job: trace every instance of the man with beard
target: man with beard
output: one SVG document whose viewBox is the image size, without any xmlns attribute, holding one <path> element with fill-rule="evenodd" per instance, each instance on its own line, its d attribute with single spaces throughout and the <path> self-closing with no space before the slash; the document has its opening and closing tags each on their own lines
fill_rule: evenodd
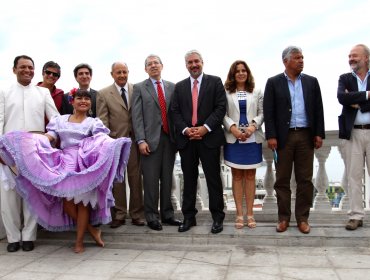
<svg viewBox="0 0 370 280">
<path fill-rule="evenodd" d="M 362 44 L 358 44 L 352 48 L 349 54 L 349 64 L 352 71 L 340 76 L 338 85 L 337 96 L 339 103 L 343 105 L 341 117 L 339 115 L 339 138 L 344 139 L 345 162 L 348 181 L 348 191 L 350 204 L 349 219 L 345 227 L 348 230 L 354 230 L 363 225 L 364 211 L 362 193 L 363 185 L 362 181 L 364 173 L 363 172 L 365 159 L 369 175 L 370 173 L 370 99 L 369 58 L 370 52 L 368 47 Z"/>
<path fill-rule="evenodd" d="M 284 72 L 268 79 L 265 89 L 264 102 L 265 133 L 269 148 L 277 152 L 276 175 L 276 181 L 274 187 L 277 196 L 278 212 L 278 223 L 276 227 L 276 232 L 283 232 L 287 230 L 291 217 L 291 194 L 290 183 L 293 165 L 295 177 L 297 184 L 295 210 L 295 217 L 299 231 L 305 234 L 310 233 L 310 226 L 308 222 L 309 214 L 312 204 L 314 187 L 312 181 L 313 170 L 314 150 L 321 147 L 325 136 L 323 104 L 319 84 L 316 78 L 303 73 L 304 59 L 301 48 L 294 46 L 289 46 L 282 51 L 282 58 L 285 68 Z"/>
<path fill-rule="evenodd" d="M 201 161 L 207 184 L 209 196 L 209 209 L 212 215 L 213 222 L 211 232 L 217 234 L 223 230 L 223 222 L 225 215 L 224 210 L 223 193 L 223 189 L 220 172 L 220 148 L 226 141 L 222 126 L 223 121 L 226 111 L 226 93 L 220 78 L 212 75 L 207 75 L 203 73 L 203 59 L 200 53 L 194 49 L 185 54 L 185 65 L 191 76 L 176 84 L 171 109 L 174 120 L 176 132 L 176 143 L 180 153 L 181 159 L 181 165 L 184 177 L 184 182 L 182 212 L 184 216 L 184 221 L 180 226 L 178 230 L 180 232 L 188 231 L 192 226 L 196 226 L 196 215 L 198 211 L 195 207 L 197 188 L 197 182 L 199 174 L 198 166 Z"/>
</svg>

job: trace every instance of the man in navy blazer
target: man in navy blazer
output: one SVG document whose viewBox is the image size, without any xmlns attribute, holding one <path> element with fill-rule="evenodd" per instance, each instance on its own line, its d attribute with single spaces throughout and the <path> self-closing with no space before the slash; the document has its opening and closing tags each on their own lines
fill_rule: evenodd
<svg viewBox="0 0 370 280">
<path fill-rule="evenodd" d="M 268 79 L 264 95 L 264 105 L 265 133 L 269 148 L 276 151 L 278 156 L 276 167 L 276 181 L 274 187 L 277 197 L 279 221 L 276 228 L 277 232 L 285 232 L 289 226 L 291 215 L 291 196 L 290 181 L 294 162 L 295 179 L 297 183 L 295 213 L 297 225 L 300 231 L 307 234 L 311 231 L 308 222 L 309 212 L 312 205 L 314 187 L 312 181 L 313 170 L 314 148 L 319 149 L 322 145 L 322 141 L 325 137 L 324 117 L 320 86 L 316 78 L 302 73 L 303 67 L 303 57 L 301 48 L 290 46 L 282 52 L 282 59 L 285 66 L 285 72 Z"/>
<path fill-rule="evenodd" d="M 195 207 L 197 188 L 198 171 L 199 159 L 202 163 L 202 166 L 206 179 L 209 195 L 209 208 L 213 217 L 212 233 L 220 233 L 223 229 L 223 222 L 225 214 L 223 211 L 224 206 L 223 197 L 223 189 L 220 172 L 220 148 L 225 142 L 225 138 L 223 130 L 221 126 L 226 112 L 226 94 L 221 79 L 215 76 L 207 75 L 203 73 L 203 60 L 201 55 L 198 51 L 192 50 L 185 55 L 186 66 L 191 76 L 176 84 L 172 102 L 171 109 L 175 126 L 175 140 L 181 156 L 181 164 L 184 177 L 184 184 L 182 210 L 184 217 L 184 221 L 179 228 L 179 232 L 184 232 L 196 225 L 196 221 L 195 217 L 197 210 Z"/>
<path fill-rule="evenodd" d="M 363 225 L 364 211 L 362 195 L 362 182 L 364 165 L 365 159 L 369 175 L 370 173 L 370 99 L 369 58 L 370 52 L 368 47 L 362 44 L 358 44 L 351 49 L 349 56 L 349 64 L 352 71 L 340 76 L 338 86 L 337 95 L 339 103 L 343 105 L 342 112 L 338 119 L 339 123 L 339 137 L 346 140 L 344 143 L 345 160 L 348 182 L 348 192 L 350 204 L 349 219 L 345 228 L 348 230 L 354 230 Z"/>
</svg>

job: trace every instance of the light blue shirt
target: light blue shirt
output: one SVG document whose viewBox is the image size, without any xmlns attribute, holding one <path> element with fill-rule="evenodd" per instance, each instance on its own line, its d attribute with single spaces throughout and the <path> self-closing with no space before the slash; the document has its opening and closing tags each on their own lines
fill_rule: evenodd
<svg viewBox="0 0 370 280">
<path fill-rule="evenodd" d="M 309 127 L 304 101 L 302 85 L 302 74 L 300 74 L 294 82 L 289 78 L 285 72 L 284 73 L 284 74 L 287 80 L 290 93 L 292 108 L 292 113 L 291 117 L 290 128 L 299 127 Z"/>
<path fill-rule="evenodd" d="M 370 124 L 370 112 L 368 112 L 362 113 L 360 109 L 359 111 L 358 109 L 354 124 L 357 125 Z M 358 77 L 356 73 L 352 71 L 352 74 L 355 78 L 356 76 L 358 87 L 358 91 L 365 91 L 365 95 L 367 96 L 366 92 L 367 82 L 368 78 L 370 74 L 370 72 L 369 70 L 364 80 L 363 81 Z"/>
<path fill-rule="evenodd" d="M 158 97 L 157 86 L 157 80 L 150 78 L 151 82 L 152 82 L 154 87 Z M 160 83 L 161 88 L 162 86 L 162 90 L 165 98 L 165 95 L 166 97 L 164 87 L 162 79 L 160 79 L 159 81 Z"/>
</svg>

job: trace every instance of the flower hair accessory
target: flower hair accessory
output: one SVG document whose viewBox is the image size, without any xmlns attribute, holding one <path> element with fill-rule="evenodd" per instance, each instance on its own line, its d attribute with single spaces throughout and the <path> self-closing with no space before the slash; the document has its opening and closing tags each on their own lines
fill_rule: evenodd
<svg viewBox="0 0 370 280">
<path fill-rule="evenodd" d="M 69 104 L 71 104 L 73 100 L 78 89 L 77 88 L 73 88 L 73 89 L 69 91 L 68 96 L 68 100 Z"/>
</svg>

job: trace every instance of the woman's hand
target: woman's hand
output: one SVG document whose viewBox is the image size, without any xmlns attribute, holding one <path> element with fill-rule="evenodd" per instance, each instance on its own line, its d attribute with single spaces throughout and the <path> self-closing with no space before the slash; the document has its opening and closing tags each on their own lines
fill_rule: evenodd
<svg viewBox="0 0 370 280">
<path fill-rule="evenodd" d="M 240 140 L 241 141 L 246 141 L 247 137 L 247 134 L 244 132 L 240 130 L 235 126 L 237 125 L 233 125 L 232 127 L 231 125 L 230 131 L 236 139 Z"/>
</svg>

